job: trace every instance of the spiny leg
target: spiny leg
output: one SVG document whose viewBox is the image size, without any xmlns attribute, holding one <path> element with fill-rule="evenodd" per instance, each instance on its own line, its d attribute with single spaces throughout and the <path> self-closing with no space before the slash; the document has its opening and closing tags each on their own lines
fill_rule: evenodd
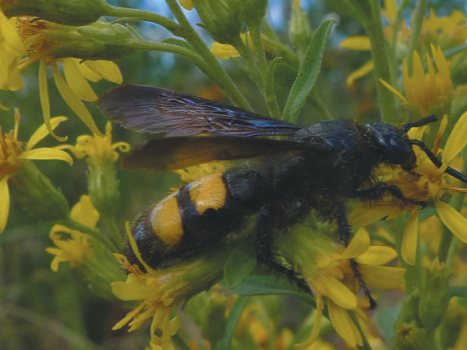
<svg viewBox="0 0 467 350">
<path fill-rule="evenodd" d="M 350 241 L 351 233 L 351 227 L 348 222 L 347 215 L 347 211 L 344 203 L 337 203 L 335 207 L 336 219 L 337 222 L 339 235 L 345 246 L 347 247 Z M 359 265 L 355 259 L 350 259 L 350 265 L 359 283 L 360 288 L 362 289 L 370 304 L 369 308 L 374 309 L 377 305 L 377 303 L 372 296 L 370 289 L 366 285 L 363 279 L 362 273 L 360 272 Z"/>
<path fill-rule="evenodd" d="M 277 216 L 277 209 L 275 209 L 273 205 L 267 204 L 261 208 L 256 217 L 256 249 L 257 261 L 267 266 L 280 274 L 284 274 L 288 279 L 296 284 L 299 288 L 301 290 L 307 293 L 311 293 L 311 289 L 305 281 L 297 275 L 293 269 L 288 269 L 277 261 L 277 257 L 273 250 L 274 246 L 274 231 L 277 221 L 275 220 Z"/>
</svg>

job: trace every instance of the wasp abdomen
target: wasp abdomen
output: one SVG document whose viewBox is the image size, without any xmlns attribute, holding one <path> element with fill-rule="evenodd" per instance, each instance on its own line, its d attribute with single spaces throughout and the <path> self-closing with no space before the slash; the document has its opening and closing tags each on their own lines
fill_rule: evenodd
<svg viewBox="0 0 467 350">
<path fill-rule="evenodd" d="M 184 186 L 155 205 L 134 225 L 132 231 L 143 259 L 151 268 L 158 268 L 162 263 L 169 264 L 171 259 L 188 255 L 215 243 L 221 238 L 239 227 L 242 221 L 243 216 L 255 213 L 269 198 L 269 189 L 264 180 L 259 173 L 253 170 L 241 169 L 233 169 L 223 173 L 218 173 L 207 176 Z M 125 252 L 131 263 L 139 263 L 128 246 Z"/>
</svg>

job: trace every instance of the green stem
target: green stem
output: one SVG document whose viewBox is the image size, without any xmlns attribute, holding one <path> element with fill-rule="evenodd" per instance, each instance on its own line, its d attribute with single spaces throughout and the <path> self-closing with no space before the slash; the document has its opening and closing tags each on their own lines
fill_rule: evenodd
<svg viewBox="0 0 467 350">
<path fill-rule="evenodd" d="M 370 0 L 371 15 L 365 22 L 367 31 L 370 39 L 372 56 L 374 65 L 376 84 L 381 113 L 382 120 L 391 123 L 396 121 L 396 103 L 394 95 L 379 82 L 381 78 L 391 85 L 394 85 L 391 77 L 389 59 L 387 47 L 387 43 L 382 22 L 379 1 L 375 0 Z"/>
<path fill-rule="evenodd" d="M 250 78 L 257 86 L 262 93 L 264 90 L 264 83 L 260 72 L 254 56 L 251 50 L 243 41 L 240 37 L 236 37 L 238 38 L 234 39 L 232 44 L 238 52 L 245 63 L 246 67 L 246 72 Z"/>
<path fill-rule="evenodd" d="M 124 246 L 122 236 L 118 227 L 116 223 L 115 218 L 113 215 L 106 215 L 102 217 L 103 222 L 104 221 L 108 228 L 111 234 L 112 239 L 116 246 L 118 247 L 119 251 L 123 251 Z"/>
<path fill-rule="evenodd" d="M 392 25 L 392 34 L 390 44 L 391 63 L 392 63 L 391 67 L 392 81 L 396 81 L 397 63 L 397 55 L 396 57 L 397 49 L 397 41 L 400 27 L 403 20 L 403 12 L 405 8 L 410 4 L 410 0 L 403 0 L 398 7 L 395 19 Z"/>
<path fill-rule="evenodd" d="M 166 52 L 177 54 L 181 56 L 185 57 L 189 59 L 194 63 L 207 75 L 212 78 L 213 78 L 214 73 L 211 67 L 204 61 L 202 57 L 195 52 L 189 49 L 180 46 L 164 43 L 147 41 L 143 40 L 132 40 L 128 45 L 136 49 L 141 50 L 161 51 Z"/>
<path fill-rule="evenodd" d="M 107 238 L 98 231 L 92 228 L 82 224 L 76 221 L 71 218 L 64 220 L 57 220 L 57 224 L 65 226 L 71 229 L 76 230 L 88 234 L 98 241 L 102 243 L 110 252 L 119 252 L 118 248 Z"/>
<path fill-rule="evenodd" d="M 259 68 L 264 79 L 267 69 L 267 63 L 264 49 L 263 45 L 263 41 L 261 35 L 260 27 L 258 26 L 253 26 L 249 27 L 250 32 L 250 36 L 254 49 L 255 55 L 257 59 Z"/>
<path fill-rule="evenodd" d="M 231 99 L 234 104 L 248 110 L 252 110 L 248 102 L 226 72 L 222 67 L 206 45 L 193 28 L 187 19 L 176 0 L 165 0 L 174 15 L 178 21 L 181 28 L 180 35 L 190 43 L 195 51 L 200 55 L 210 69 L 211 73 L 211 79 L 217 82 L 226 95 Z"/>
<path fill-rule="evenodd" d="M 175 22 L 166 17 L 160 15 L 156 13 L 138 9 L 117 7 L 106 4 L 105 11 L 103 15 L 113 17 L 127 17 L 134 18 L 140 20 L 147 21 L 158 24 L 164 27 L 175 35 L 179 35 L 180 30 L 180 26 Z"/>
<path fill-rule="evenodd" d="M 409 41 L 408 52 L 409 56 L 408 57 L 408 61 L 409 69 L 412 70 L 412 59 L 414 50 L 416 50 L 420 41 L 420 34 L 427 5 L 427 0 L 418 0 L 416 7 L 414 11 L 414 14 L 412 22 L 412 31 L 411 36 Z"/>
</svg>

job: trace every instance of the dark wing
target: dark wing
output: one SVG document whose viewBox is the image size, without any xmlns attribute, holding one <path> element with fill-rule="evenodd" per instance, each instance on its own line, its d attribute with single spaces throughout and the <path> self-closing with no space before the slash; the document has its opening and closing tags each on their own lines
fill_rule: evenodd
<svg viewBox="0 0 467 350">
<path fill-rule="evenodd" d="M 215 160 L 235 160 L 275 154 L 306 149 L 306 145 L 294 142 L 269 139 L 253 138 L 227 137 L 209 137 L 176 137 L 151 140 L 144 145 L 137 148 L 130 154 L 123 159 L 123 166 L 128 169 L 139 170 L 137 169 L 166 170 L 171 170 L 182 169 L 191 166 Z"/>
<path fill-rule="evenodd" d="M 279 120 L 266 117 L 234 107 L 191 95 L 178 93 L 169 90 L 143 85 L 129 85 L 121 87 L 116 87 L 100 99 L 98 105 L 105 117 L 129 129 L 143 133 L 167 133 L 167 136 L 185 136 L 203 134 L 248 137 L 266 135 L 290 135 L 301 128 L 296 125 Z"/>
</svg>

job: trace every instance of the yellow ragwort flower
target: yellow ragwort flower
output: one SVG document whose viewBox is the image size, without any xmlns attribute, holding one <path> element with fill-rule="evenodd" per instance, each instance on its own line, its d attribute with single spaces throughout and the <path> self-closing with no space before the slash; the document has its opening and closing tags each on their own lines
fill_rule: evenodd
<svg viewBox="0 0 467 350">
<path fill-rule="evenodd" d="M 122 76 L 117 65 L 110 61 L 98 60 L 87 60 L 83 61 L 70 57 L 54 58 L 52 51 L 64 44 L 54 34 L 66 31 L 65 26 L 29 17 L 13 17 L 9 20 L 4 19 L 4 14 L 0 12 L 0 33 L 4 33 L 10 37 L 8 41 L 0 40 L 0 49 L 3 53 L 5 47 L 9 48 L 6 59 L 0 59 L 0 89 L 7 90 L 17 90 L 23 87 L 20 72 L 27 67 L 34 63 L 40 62 L 39 73 L 39 83 L 40 99 L 45 123 L 50 133 L 56 138 L 64 142 L 65 138 L 56 136 L 50 126 L 50 107 L 46 69 L 47 65 L 51 66 L 55 83 L 59 92 L 65 101 L 70 107 L 90 129 L 93 133 L 100 134 L 91 115 L 82 101 L 96 101 L 97 97 L 88 81 L 96 82 L 103 79 L 119 84 L 122 82 Z M 59 68 L 59 63 L 63 68 L 64 77 Z"/>
<path fill-rule="evenodd" d="M 418 53 L 414 50 L 413 61 L 413 72 L 411 76 L 409 75 L 407 62 L 404 57 L 403 70 L 404 85 L 406 96 L 405 97 L 386 82 L 380 79 L 381 83 L 398 97 L 405 104 L 414 109 L 419 117 L 424 117 L 433 114 L 444 114 L 449 113 L 453 94 L 453 85 L 451 80 L 450 71 L 448 64 L 441 49 L 431 45 L 431 50 L 437 69 L 436 73 L 431 58 L 427 53 L 426 59 L 428 70 L 425 74 L 422 62 Z"/>
<path fill-rule="evenodd" d="M 466 188 L 460 188 L 452 185 L 450 176 L 444 172 L 464 147 L 467 143 L 467 111 L 461 117 L 454 127 L 446 143 L 441 159 L 443 166 L 439 168 L 435 166 L 425 153 L 415 146 L 414 150 L 417 159 L 416 168 L 409 173 L 399 168 L 383 169 L 379 175 L 383 182 L 399 187 L 406 197 L 420 201 L 433 200 L 439 218 L 448 229 L 462 241 L 467 243 L 467 220 L 464 216 L 449 205 L 441 200 L 445 193 L 467 192 Z M 418 206 L 408 204 L 396 203 L 390 197 L 372 204 L 372 208 L 367 208 L 363 205 L 359 206 L 349 217 L 350 224 L 358 226 L 364 226 L 377 221 L 385 217 L 391 218 L 408 211 L 410 214 L 405 229 L 402 242 L 401 253 L 404 260 L 410 264 L 415 264 L 416 252 L 418 241 Z M 434 151 L 435 155 L 440 151 L 439 147 L 447 122 L 447 115 L 445 115 L 436 138 Z M 413 139 L 421 139 L 421 128 L 410 130 L 408 136 Z"/>
<path fill-rule="evenodd" d="M 343 338 L 349 346 L 356 347 L 363 344 L 363 340 L 357 327 L 349 316 L 348 311 L 354 311 L 360 319 L 367 319 L 362 307 L 368 307 L 367 300 L 358 299 L 360 283 L 351 265 L 352 258 L 358 263 L 361 277 L 369 288 L 386 289 L 398 288 L 402 286 L 405 269 L 394 267 L 382 266 L 396 258 L 397 254 L 394 249 L 384 246 L 370 246 L 370 239 L 366 230 L 360 229 L 351 240 L 347 248 L 334 248 L 333 252 L 317 254 L 314 259 L 305 260 L 298 250 L 292 255 L 286 253 L 286 258 L 291 261 L 298 271 L 305 279 L 315 293 L 317 304 L 314 327 L 311 336 L 304 342 L 295 346 L 299 349 L 306 349 L 317 339 L 321 325 L 322 311 L 326 300 L 330 320 L 339 336 Z M 301 249 L 307 249 L 312 240 L 308 244 L 304 242 L 307 238 L 301 237 Z"/>
<path fill-rule="evenodd" d="M 13 178 L 15 174 L 21 171 L 22 163 L 28 160 L 38 160 L 53 159 L 65 161 L 71 165 L 73 161 L 69 154 L 57 148 L 34 148 L 49 132 L 45 125 L 42 125 L 31 137 L 28 142 L 23 142 L 18 140 L 18 136 L 20 117 L 19 112 L 16 108 L 15 113 L 15 128 L 7 133 L 3 134 L 0 125 L 0 234 L 4 230 L 8 218 L 10 199 L 8 184 L 9 179 Z M 55 117 L 50 120 L 50 126 L 53 131 L 59 124 L 68 119 L 65 117 Z"/>
<path fill-rule="evenodd" d="M 437 17 L 433 9 L 431 9 L 429 17 L 425 17 L 422 24 L 420 38 L 420 45 L 423 52 L 430 51 L 429 45 L 434 45 L 438 46 L 445 50 L 464 44 L 467 39 L 466 15 L 459 11 L 455 10 L 447 16 L 441 17 Z M 411 35 L 411 28 L 403 21 L 398 28 L 395 52 L 397 56 L 398 61 L 407 55 L 408 42 Z M 383 13 L 386 15 L 388 24 L 385 28 L 385 33 L 388 40 L 392 40 L 395 20 L 398 9 L 396 0 L 385 0 L 383 9 Z M 341 41 L 340 48 L 359 51 L 369 51 L 371 47 L 369 38 L 365 36 L 351 36 Z M 348 76 L 346 84 L 350 86 L 358 79 L 366 75 L 373 70 L 374 66 L 373 61 L 369 61 Z"/>
<path fill-rule="evenodd" d="M 92 238 L 87 234 L 74 230 L 62 225 L 54 225 L 50 232 L 50 238 L 56 246 L 45 250 L 49 253 L 55 255 L 54 259 L 51 263 L 51 268 L 54 272 L 58 272 L 59 263 L 68 261 L 71 267 L 78 267 L 88 258 L 92 258 L 94 254 L 91 244 Z M 100 215 L 93 206 L 89 196 L 83 195 L 78 203 L 71 209 L 71 218 L 77 222 L 91 228 L 95 228 Z"/>
<path fill-rule="evenodd" d="M 128 237 L 133 250 L 147 272 L 143 273 L 138 266 L 130 264 L 124 255 L 114 254 L 122 267 L 126 269 L 129 273 L 125 282 L 116 282 L 112 283 L 112 290 L 117 297 L 123 300 L 142 300 L 140 304 L 130 312 L 111 329 L 118 330 L 128 323 L 130 327 L 129 331 L 133 331 L 137 329 L 148 319 L 152 318 L 152 323 L 150 328 L 151 340 L 154 344 L 162 347 L 162 349 L 173 349 L 171 338 L 178 331 L 179 325 L 179 317 L 171 318 L 172 311 L 179 301 L 180 294 L 183 294 L 183 289 L 189 284 L 183 280 L 184 270 L 171 273 L 165 273 L 154 270 L 145 264 L 140 255 L 136 244 L 127 224 Z"/>
<path fill-rule="evenodd" d="M 105 135 L 100 135 L 96 134 L 92 135 L 82 135 L 78 137 L 76 145 L 70 148 L 78 160 L 87 157 L 91 160 L 90 161 L 96 164 L 105 162 L 107 160 L 114 162 L 118 160 L 119 154 L 116 150 L 123 152 L 128 152 L 131 148 L 129 144 L 125 142 L 112 143 L 112 125 L 109 121 L 106 125 L 106 131 Z"/>
<path fill-rule="evenodd" d="M 26 51 L 23 43 L 16 29 L 16 19 L 13 18 L 9 19 L 0 10 L 0 52 L 2 53 L 0 59 L 0 89 L 15 91 L 21 89 L 23 85 L 18 67 L 19 61 Z"/>
</svg>

